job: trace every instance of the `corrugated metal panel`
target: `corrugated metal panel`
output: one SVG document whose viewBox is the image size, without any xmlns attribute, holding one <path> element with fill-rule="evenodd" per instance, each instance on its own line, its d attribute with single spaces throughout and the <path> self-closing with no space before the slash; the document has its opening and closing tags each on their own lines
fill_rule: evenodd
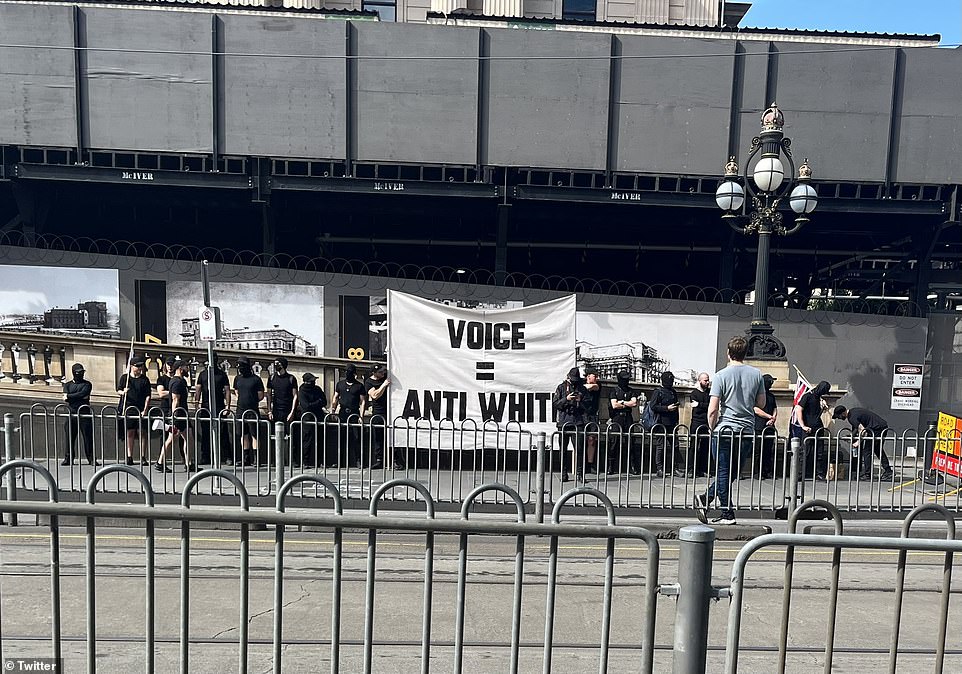
<svg viewBox="0 0 962 674">
<path fill-rule="evenodd" d="M 519 17 L 523 16 L 523 9 L 522 0 L 484 0 L 483 5 L 483 11 L 485 15 L 492 16 Z"/>
<path fill-rule="evenodd" d="M 714 26 L 720 23 L 718 14 L 719 10 L 719 5 L 718 0 L 686 0 L 682 22 L 686 25 Z"/>
<path fill-rule="evenodd" d="M 669 17 L 669 0 L 638 0 L 638 12 L 637 21 L 644 23 L 650 23 L 661 24 L 668 23 Z"/>
<path fill-rule="evenodd" d="M 431 0 L 430 8 L 432 12 L 437 12 L 445 14 L 449 14 L 458 9 L 468 9 L 468 4 L 467 0 Z"/>
</svg>

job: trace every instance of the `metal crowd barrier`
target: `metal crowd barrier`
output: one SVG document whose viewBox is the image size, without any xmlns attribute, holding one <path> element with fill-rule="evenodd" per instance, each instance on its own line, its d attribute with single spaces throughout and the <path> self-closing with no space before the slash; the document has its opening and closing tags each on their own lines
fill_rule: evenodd
<svg viewBox="0 0 962 674">
<path fill-rule="evenodd" d="M 134 409 L 121 416 L 114 407 L 73 412 L 63 404 L 50 409 L 38 403 L 20 416 L 19 450 L 8 432 L 6 457 L 38 461 L 54 474 L 62 491 L 83 494 L 91 473 L 80 445 L 82 426 L 89 423 L 97 463 L 123 463 L 126 456 L 124 426 L 137 428 L 141 439 L 133 441 L 133 459 L 162 501 L 182 493 L 188 477 L 180 449 L 182 442 L 189 464 L 226 470 L 239 479 L 253 498 L 270 498 L 287 478 L 299 475 L 322 476 L 336 484 L 346 500 L 368 501 L 383 482 L 400 477 L 423 483 L 437 503 L 460 504 L 476 486 L 496 481 L 514 488 L 527 506 L 542 511 L 577 482 L 605 493 L 616 508 L 672 513 L 690 511 L 695 494 L 701 494 L 718 475 L 708 428 L 620 427 L 615 424 L 564 427 L 545 437 L 532 434 L 515 423 L 501 430 L 496 423 L 446 422 L 432 431 L 429 422 L 416 420 L 305 415 L 289 424 L 273 423 L 249 411 L 240 418 L 228 413 L 212 422 L 203 411 L 173 420 L 155 408 L 144 418 Z M 744 516 L 764 517 L 810 498 L 824 499 L 845 513 L 899 513 L 933 501 L 955 512 L 962 512 L 962 493 L 955 479 L 929 470 L 931 451 L 938 439 L 934 428 L 924 433 L 887 431 L 882 434 L 819 431 L 814 437 L 799 441 L 799 451 L 792 451 L 792 441 L 770 429 L 747 437 L 752 449 L 743 456 L 733 449 L 729 459 L 733 474 L 731 492 L 734 510 Z M 868 480 L 859 480 L 858 459 L 852 456 L 853 441 L 865 448 L 880 448 L 891 462 L 892 472 L 887 474 L 874 456 Z M 141 451 L 152 463 L 171 436 L 171 421 L 179 421 L 185 432 L 173 441 L 165 466 L 171 473 L 140 465 Z M 104 492 L 124 493 L 139 492 L 138 482 L 126 473 L 113 475 L 97 487 Z M 293 489 L 293 498 L 324 498 L 324 491 L 308 480 Z M 219 480 L 203 487 L 207 495 L 236 496 L 232 482 Z M 483 494 L 482 503 L 509 510 L 512 504 L 501 492 Z M 33 475 L 23 475 L 18 486 L 33 491 L 45 489 Z M 386 495 L 386 501 L 411 502 L 412 493 Z M 592 499 L 573 498 L 569 505 L 595 507 Z M 71 466 L 58 465 L 69 452 L 75 460 Z M 743 437 L 731 435 L 732 447 Z"/>
<path fill-rule="evenodd" d="M 757 552 L 775 546 L 785 546 L 784 585 L 778 635 L 777 671 L 781 674 L 786 671 L 793 588 L 794 561 L 796 548 L 819 548 L 832 550 L 832 574 L 825 618 L 826 634 L 824 645 L 824 673 L 832 672 L 835 649 L 840 569 L 843 550 L 879 550 L 898 551 L 892 611 L 892 630 L 888 651 L 888 672 L 895 674 L 899 660 L 907 553 L 911 551 L 944 552 L 938 611 L 931 614 L 938 619 L 934 643 L 935 671 L 940 674 L 945 666 L 947 633 L 952 576 L 953 555 L 962 551 L 962 541 L 955 540 L 956 531 L 954 515 L 946 507 L 936 504 L 924 504 L 912 510 L 904 520 L 900 538 L 872 536 L 843 536 L 843 522 L 840 511 L 827 501 L 813 500 L 801 505 L 792 515 L 789 522 L 789 533 L 763 535 L 747 543 L 739 552 L 732 567 L 729 616 L 726 647 L 726 673 L 733 674 L 737 672 L 745 589 L 748 585 L 746 573 L 748 563 Z M 827 509 L 834 518 L 835 535 L 797 534 L 797 521 L 813 508 Z M 921 515 L 932 512 L 944 519 L 946 529 L 945 540 L 911 538 L 911 526 Z M 694 608 L 690 615 L 679 618 L 696 629 L 701 617 Z M 704 633 L 695 632 L 697 643 L 707 643 L 707 624 Z"/>
<path fill-rule="evenodd" d="M 378 548 L 378 533 L 388 531 L 424 535 L 423 605 L 421 609 L 421 672 L 431 669 L 432 633 L 435 535 L 455 534 L 459 537 L 454 662 L 441 670 L 463 672 L 465 612 L 471 607 L 465 592 L 471 543 L 481 536 L 510 536 L 516 540 L 509 672 L 519 672 L 523 596 L 530 597 L 532 590 L 525 587 L 525 555 L 529 544 L 541 546 L 544 538 L 549 544 L 543 650 L 544 672 L 551 669 L 557 599 L 559 538 L 573 538 L 606 544 L 602 591 L 595 606 L 603 615 L 598 670 L 607 670 L 616 542 L 645 545 L 644 578 L 630 584 L 643 589 L 643 606 L 638 607 L 637 650 L 642 671 L 652 672 L 659 565 L 659 544 L 654 534 L 646 529 L 616 525 L 615 514 L 605 494 L 583 487 L 562 496 L 547 523 L 528 523 L 522 497 L 509 486 L 494 484 L 479 485 L 465 496 L 459 518 L 435 519 L 435 502 L 422 482 L 400 478 L 381 484 L 373 494 L 367 515 L 344 514 L 341 494 L 331 481 L 321 476 L 299 475 L 289 479 L 278 489 L 274 509 L 250 510 L 247 491 L 234 473 L 215 469 L 206 469 L 190 477 L 179 506 L 155 507 L 155 493 L 142 473 L 124 464 L 101 467 L 90 482 L 84 503 L 61 503 L 56 478 L 39 463 L 19 459 L 0 465 L 0 478 L 14 470 L 35 473 L 48 492 L 48 502 L 0 500 L 0 514 L 35 514 L 49 518 L 50 548 L 50 656 L 58 659 L 63 657 L 60 516 L 86 518 L 85 600 L 86 604 L 86 668 L 92 674 L 98 665 L 97 606 L 97 518 L 145 520 L 144 668 L 149 673 L 156 671 L 155 624 L 157 610 L 155 528 L 156 521 L 179 521 L 181 542 L 179 581 L 179 656 L 181 673 L 191 672 L 191 527 L 196 521 L 239 524 L 239 597 L 237 669 L 248 671 L 250 602 L 250 530 L 254 525 L 274 528 L 272 668 L 280 673 L 285 644 L 283 582 L 285 570 L 285 530 L 289 527 L 316 527 L 332 535 L 331 672 L 340 672 L 343 533 L 349 529 L 369 532 L 365 581 L 363 656 L 364 672 L 371 672 L 375 646 Z M 97 484 L 116 475 L 127 475 L 143 489 L 144 505 L 96 503 Z M 607 511 L 607 524 L 566 524 L 561 521 L 561 505 L 574 496 L 596 498 Z M 201 483 L 215 480 L 230 481 L 239 497 L 239 507 L 221 508 L 192 507 L 191 501 Z M 501 493 L 515 506 L 516 522 L 469 519 L 476 502 L 489 491 Z M 379 504 L 385 496 L 400 489 L 414 491 L 424 506 L 424 517 L 393 517 L 379 514 Z M 293 490 L 310 482 L 329 494 L 331 510 L 286 511 L 286 501 Z M 0 661 L 6 645 L 0 640 Z M 0 621 L 0 633 L 10 629 Z M 474 595 L 483 606 L 486 597 Z"/>
</svg>

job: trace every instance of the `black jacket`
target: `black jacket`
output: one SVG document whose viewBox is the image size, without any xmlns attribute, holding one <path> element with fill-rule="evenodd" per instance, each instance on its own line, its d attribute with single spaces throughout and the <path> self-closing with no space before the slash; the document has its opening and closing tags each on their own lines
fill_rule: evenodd
<svg viewBox="0 0 962 674">
<path fill-rule="evenodd" d="M 670 389 L 662 386 L 655 389 L 649 404 L 656 417 L 656 424 L 660 424 L 670 431 L 674 429 L 678 425 L 679 417 L 679 412 L 677 408 L 673 411 L 669 411 L 667 407 L 673 404 L 678 405 L 678 399 L 677 392 L 672 388 Z"/>
<path fill-rule="evenodd" d="M 566 380 L 558 386 L 553 397 L 552 404 L 557 413 L 556 420 L 558 427 L 562 428 L 567 425 L 583 426 L 586 422 L 586 411 L 582 401 L 587 393 L 587 391 L 582 384 L 572 384 Z M 568 400 L 567 396 L 573 392 L 580 394 L 575 400 Z"/>
<path fill-rule="evenodd" d="M 92 384 L 86 380 L 82 380 L 79 382 L 72 380 L 63 385 L 63 389 L 66 396 L 66 400 L 68 405 L 72 411 L 77 411 L 82 406 L 89 406 L 92 388 Z"/>
<path fill-rule="evenodd" d="M 325 413 L 324 410 L 328 403 L 325 392 L 315 384 L 309 384 L 305 383 L 300 385 L 297 392 L 298 404 L 301 415 L 309 413 L 313 414 L 317 421 L 323 421 Z"/>
</svg>

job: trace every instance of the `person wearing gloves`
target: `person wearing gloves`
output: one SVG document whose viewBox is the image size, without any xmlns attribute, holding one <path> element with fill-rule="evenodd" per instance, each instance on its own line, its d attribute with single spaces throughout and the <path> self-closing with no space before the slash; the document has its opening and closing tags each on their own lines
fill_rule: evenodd
<svg viewBox="0 0 962 674">
<path fill-rule="evenodd" d="M 573 443 L 573 451 L 577 468 L 578 479 L 583 479 L 582 467 L 584 447 L 584 433 L 586 421 L 586 411 L 583 403 L 587 393 L 578 368 L 574 367 L 569 372 L 565 380 L 557 387 L 552 400 L 553 409 L 555 410 L 557 426 L 560 432 L 562 463 L 562 482 L 570 481 L 571 460 L 568 456 L 567 449 L 569 442 Z"/>
<path fill-rule="evenodd" d="M 65 455 L 61 465 L 70 465 L 76 455 L 79 461 L 78 435 L 83 441 L 84 454 L 91 465 L 99 465 L 94 458 L 92 412 L 90 405 L 90 397 L 92 390 L 92 384 L 84 378 L 85 370 L 83 364 L 75 363 L 72 367 L 72 380 L 63 385 L 64 399 L 69 408 L 69 415 L 65 423 Z"/>
</svg>

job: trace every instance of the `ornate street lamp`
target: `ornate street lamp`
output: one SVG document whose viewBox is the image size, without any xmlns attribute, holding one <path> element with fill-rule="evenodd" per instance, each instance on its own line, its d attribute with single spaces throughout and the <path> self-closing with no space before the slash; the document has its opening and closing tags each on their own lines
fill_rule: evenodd
<svg viewBox="0 0 962 674">
<path fill-rule="evenodd" d="M 784 115 L 774 103 L 761 115 L 761 133 L 753 138 L 744 176 L 740 176 L 735 157 L 731 157 L 725 168 L 725 177 L 716 191 L 716 204 L 725 214 L 721 217 L 736 231 L 743 234 L 758 234 L 758 243 L 752 324 L 747 331 L 749 344 L 748 357 L 757 360 L 783 360 L 786 353 L 784 345 L 774 335 L 774 328 L 768 323 L 767 312 L 770 241 L 772 234 L 791 235 L 800 230 L 808 221 L 817 204 L 817 193 L 810 183 L 812 171 L 806 159 L 799 167 L 797 180 L 787 179 L 782 156 L 787 160 L 789 167 L 788 176 L 794 175 L 795 167 L 791 151 L 791 140 L 783 135 Z M 785 227 L 783 215 L 779 208 L 786 196 L 791 209 L 796 214 L 793 225 Z"/>
</svg>

